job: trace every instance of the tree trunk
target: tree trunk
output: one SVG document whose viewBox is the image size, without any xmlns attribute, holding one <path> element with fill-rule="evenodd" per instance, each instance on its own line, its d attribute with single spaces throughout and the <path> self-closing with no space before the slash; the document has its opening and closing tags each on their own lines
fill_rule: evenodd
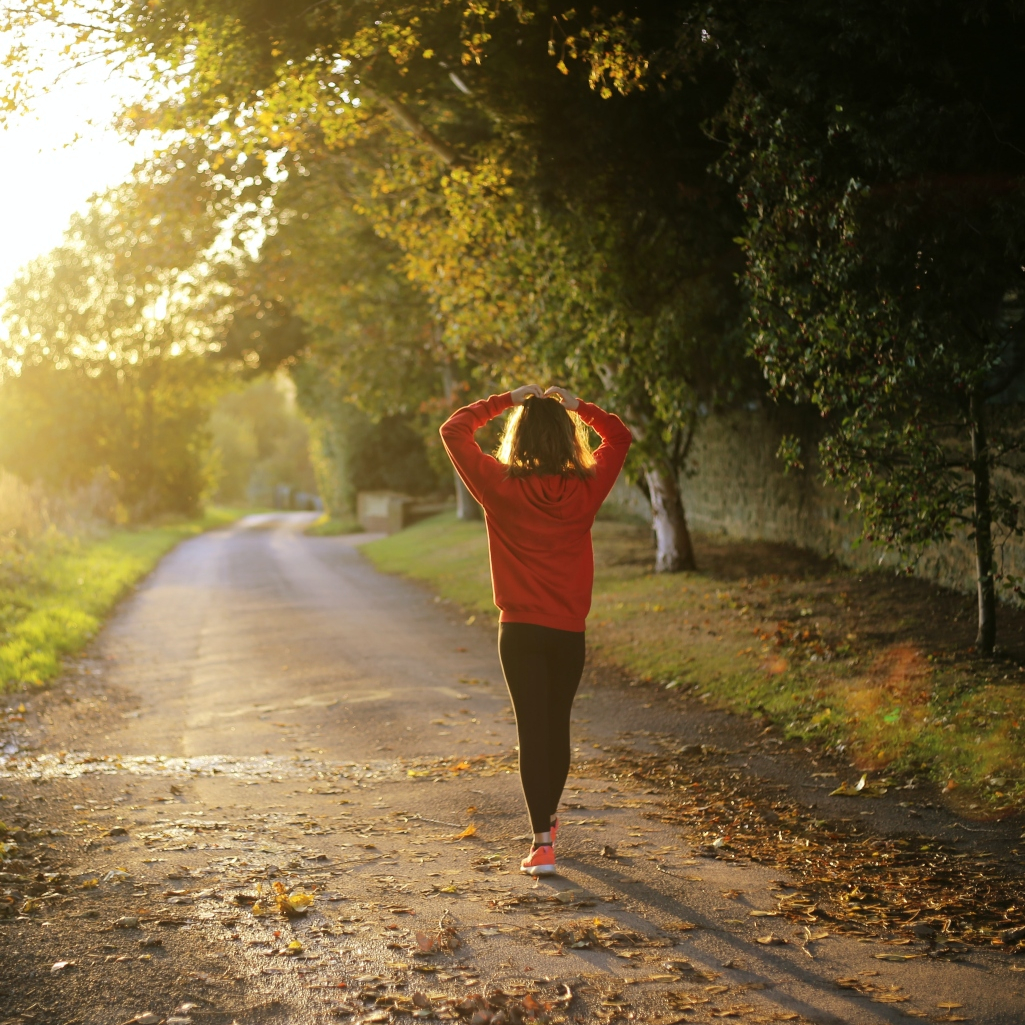
<svg viewBox="0 0 1025 1025">
<path fill-rule="evenodd" d="M 655 464 L 644 471 L 651 505 L 656 544 L 656 572 L 676 572 L 696 569 L 694 555 L 676 475 Z"/>
<path fill-rule="evenodd" d="M 483 519 L 483 510 L 469 491 L 457 472 L 454 472 L 457 518 L 462 521 L 479 521 Z"/>
<path fill-rule="evenodd" d="M 992 536 L 992 513 L 990 487 L 990 468 L 988 444 L 986 433 L 984 404 L 981 396 L 973 395 L 970 406 L 974 487 L 974 527 L 977 573 L 978 613 L 978 632 L 974 647 L 980 654 L 989 655 L 993 652 L 996 634 L 996 601 L 994 571 L 994 552 Z"/>
</svg>

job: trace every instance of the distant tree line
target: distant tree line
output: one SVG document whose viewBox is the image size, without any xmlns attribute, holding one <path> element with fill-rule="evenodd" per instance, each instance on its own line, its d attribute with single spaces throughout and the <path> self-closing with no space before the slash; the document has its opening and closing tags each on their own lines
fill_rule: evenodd
<svg viewBox="0 0 1025 1025">
<path fill-rule="evenodd" d="M 1018 97 L 1025 19 L 1023 0 L 855 0 L 841 4 L 755 0 L 651 0 L 572 7 L 533 0 L 326 1 L 301 8 L 258 0 L 131 0 L 77 20 L 60 0 L 38 0 L 7 12 L 10 31 L 44 20 L 68 37 L 72 57 L 126 60 L 152 83 L 149 99 L 122 113 L 124 130 L 169 132 L 169 146 L 86 218 L 106 262 L 92 277 L 166 293 L 160 339 L 113 328 L 148 307 L 77 301 L 95 318 L 76 335 L 108 346 L 82 370 L 69 344 L 53 261 L 30 270 L 7 299 L 17 325 L 7 349 L 9 365 L 124 373 L 168 353 L 222 367 L 289 368 L 312 426 L 322 491 L 338 504 L 352 500 L 342 467 L 407 433 L 376 459 L 435 488 L 445 472 L 434 429 L 455 402 L 532 377 L 562 383 L 617 410 L 637 438 L 627 473 L 651 501 L 659 571 L 694 567 L 680 487 L 695 434 L 708 414 L 768 397 L 810 406 L 823 415 L 818 461 L 828 478 L 851 495 L 869 539 L 913 561 L 920 549 L 966 531 L 977 549 L 980 651 L 993 650 L 999 583 L 998 544 L 1020 532 L 1021 382 L 1024 367 L 1025 111 Z M 141 267 L 137 243 L 99 230 L 107 209 L 160 245 Z M 32 68 L 13 50 L 8 60 L 11 105 L 29 95 Z M 780 451 L 790 466 L 808 458 L 794 437 Z"/>
</svg>

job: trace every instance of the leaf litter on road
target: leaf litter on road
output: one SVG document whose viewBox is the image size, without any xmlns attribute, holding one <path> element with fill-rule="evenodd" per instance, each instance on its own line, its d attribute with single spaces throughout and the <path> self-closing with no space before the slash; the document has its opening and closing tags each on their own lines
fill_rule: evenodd
<svg viewBox="0 0 1025 1025">
<path fill-rule="evenodd" d="M 401 894 L 404 877 L 379 875 L 366 877 L 368 886 L 384 888 L 386 897 L 369 902 L 357 887 L 346 886 L 345 896 L 321 890 L 316 868 L 322 865 L 339 873 L 348 872 L 345 850 L 360 850 L 367 845 L 340 845 L 333 860 L 308 849 L 290 854 L 272 843 L 257 865 L 253 851 L 272 838 L 271 831 L 278 820 L 262 815 L 264 833 L 257 841 L 209 862 L 211 868 L 176 869 L 167 875 L 183 880 L 167 893 L 174 897 L 190 898 L 192 903 L 176 911 L 175 924 L 197 926 L 197 914 L 211 915 L 217 922 L 239 918 L 240 907 L 260 905 L 267 915 L 240 916 L 248 929 L 274 930 L 280 934 L 267 945 L 267 956 L 278 955 L 264 972 L 302 979 L 302 973 L 319 970 L 312 965 L 338 966 L 339 954 L 329 948 L 329 935 L 351 935 L 363 924 L 388 933 L 404 953 L 384 955 L 405 960 L 386 961 L 373 954 L 380 979 L 360 982 L 354 973 L 347 986 L 331 985 L 333 991 L 347 993 L 348 1015 L 356 1021 L 390 1021 L 405 1013 L 419 1019 L 459 1020 L 500 1025 L 504 1022 L 557 1021 L 568 1013 L 552 988 L 563 983 L 567 994 L 580 1001 L 576 1009 L 600 1021 L 628 1017 L 669 1025 L 662 1011 L 653 1010 L 648 1000 L 659 1000 L 664 1008 L 667 993 L 678 992 L 689 998 L 690 1005 L 722 1018 L 743 1018 L 750 1021 L 771 1020 L 757 1015 L 753 1005 L 718 999 L 726 990 L 709 991 L 701 988 L 715 979 L 715 973 L 676 958 L 663 969 L 645 966 L 638 973 L 637 962 L 646 962 L 661 947 L 673 942 L 666 934 L 648 936 L 619 926 L 607 917 L 572 918 L 567 922 L 537 923 L 537 928 L 513 927 L 492 933 L 494 926 L 486 925 L 479 931 L 491 939 L 505 931 L 522 933 L 521 942 L 531 943 L 540 940 L 556 949 L 602 952 L 628 956 L 630 975 L 617 977 L 614 990 L 605 986 L 589 995 L 585 985 L 581 995 L 572 977 L 521 991 L 504 981 L 494 993 L 472 974 L 459 976 L 453 963 L 462 945 L 454 920 L 443 918 L 437 930 L 402 931 L 388 928 L 381 916 L 424 913 L 420 904 L 409 905 Z M 460 900 L 475 896 L 474 885 L 482 885 L 480 910 L 572 917 L 574 909 L 595 903 L 587 891 L 576 888 L 557 890 L 532 888 L 487 889 L 493 882 L 486 872 L 467 880 L 460 876 L 454 886 L 444 881 L 430 887 L 433 895 L 448 894 Z M 764 914 L 752 917 L 788 918 L 799 923 L 816 940 L 823 937 L 820 925 L 825 922 L 839 932 L 832 905 L 824 895 L 802 884 L 799 888 L 780 886 L 775 909 L 759 908 Z M 736 790 L 736 782 L 702 777 L 703 794 L 692 790 L 703 809 L 702 818 L 691 819 L 725 840 L 715 849 L 717 858 L 735 858 L 742 852 L 730 830 L 721 829 L 722 816 L 730 810 L 729 801 L 741 796 L 737 793 L 727 798 L 727 787 Z M 138 886 L 127 869 L 135 870 L 134 862 L 110 871 L 105 864 L 95 871 L 102 892 L 122 893 L 126 899 L 131 886 Z M 412 979 L 437 980 L 436 984 L 470 988 L 470 993 L 428 993 L 429 1006 L 412 1003 Z M 383 831 L 409 827 L 414 817 L 406 813 L 393 827 L 378 819 L 345 823 L 345 829 L 358 828 L 360 837 L 378 837 Z M 794 840 L 794 832 L 778 796 L 774 794 L 776 820 L 771 836 Z M 345 914 L 352 926 L 338 926 L 342 920 L 327 902 L 332 899 L 358 900 L 345 909 L 365 909 L 364 915 Z M 660 804 L 660 795 L 639 805 L 649 815 L 668 816 L 667 806 Z M 472 871 L 501 869 L 503 858 L 490 855 L 468 868 Z M 847 902 L 856 906 L 869 894 L 864 885 L 844 890 Z M 172 918 L 151 912 L 136 912 L 141 924 L 171 922 Z M 444 779 L 471 772 L 461 764 L 464 759 L 444 767 Z M 211 881 L 217 886 L 199 882 L 214 866 L 226 878 Z M 224 985 L 215 974 L 193 973 L 207 985 Z M 196 841 L 213 840 L 217 830 L 193 830 Z M 431 842 L 452 839 L 452 831 L 440 832 L 438 837 L 426 837 Z M 319 908 L 332 913 L 330 917 L 303 914 Z M 286 882 L 268 882 L 275 873 L 290 877 Z M 378 863 L 392 852 L 374 850 Z M 649 777 L 636 780 L 643 787 L 655 782 Z M 677 928 L 687 931 L 692 923 L 679 922 Z M 354 964 L 361 955 L 352 952 L 347 954 Z M 219 835 L 209 848 L 222 847 Z M 777 1010 L 772 1020 L 787 1020 Z M 291 903 L 291 913 L 281 904 L 282 900 Z M 647 984 L 657 988 L 658 992 L 643 990 Z M 483 764 L 483 771 L 494 770 L 494 765 Z M 228 823 L 225 828 L 237 830 L 238 826 Z M 329 879 L 331 870 L 319 874 Z M 453 829 L 452 823 L 437 823 Z M 619 774 L 621 765 L 612 763 Z M 801 844 L 801 853 L 810 848 Z M 696 991 L 676 989 L 682 986 Z M 720 816 L 713 824 L 712 815 Z"/>
<path fill-rule="evenodd" d="M 957 952 L 952 940 L 1025 952 L 1025 932 L 1018 936 L 1015 929 L 1025 926 L 1025 878 L 1015 863 L 985 856 L 967 856 L 949 842 L 922 834 L 873 834 L 864 824 L 823 820 L 754 777 L 741 778 L 723 754 L 705 753 L 699 762 L 667 753 L 617 748 L 612 759 L 589 760 L 573 769 L 579 774 L 601 775 L 617 782 L 659 787 L 661 806 L 645 814 L 680 829 L 703 856 L 732 861 L 743 860 L 784 869 L 796 876 L 797 883 L 780 881 L 777 911 L 785 918 L 805 924 L 828 924 L 833 931 L 875 934 L 927 925 L 940 937 L 930 949 L 931 956 L 948 956 Z"/>
</svg>

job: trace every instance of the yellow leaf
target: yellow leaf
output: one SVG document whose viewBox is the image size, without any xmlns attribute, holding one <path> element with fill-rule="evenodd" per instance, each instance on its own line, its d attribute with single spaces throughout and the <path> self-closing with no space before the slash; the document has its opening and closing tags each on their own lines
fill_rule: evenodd
<svg viewBox="0 0 1025 1025">
<path fill-rule="evenodd" d="M 568 69 L 564 61 L 560 60 L 556 66 L 559 71 L 564 75 L 568 75 Z"/>
<path fill-rule="evenodd" d="M 297 953 L 303 950 L 303 944 L 298 940 L 293 940 L 287 945 L 287 949 L 291 952 Z"/>
<path fill-rule="evenodd" d="M 477 829 L 476 825 L 471 823 L 459 834 L 454 839 L 465 839 L 476 835 Z"/>
</svg>

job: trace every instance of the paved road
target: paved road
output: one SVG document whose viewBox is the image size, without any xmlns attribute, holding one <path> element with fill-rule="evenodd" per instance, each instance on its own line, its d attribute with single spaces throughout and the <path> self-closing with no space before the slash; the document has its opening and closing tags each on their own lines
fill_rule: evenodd
<svg viewBox="0 0 1025 1025">
<path fill-rule="evenodd" d="M 376 572 L 356 549 L 367 535 L 312 539 L 302 534 L 307 514 L 251 517 L 232 531 L 212 532 L 179 547 L 117 617 L 104 637 L 103 651 L 112 664 L 107 679 L 138 694 L 139 706 L 119 729 L 89 740 L 91 750 L 190 756 L 211 754 L 252 755 L 302 752 L 351 761 L 485 752 L 510 745 L 510 726 L 499 728 L 491 721 L 508 706 L 500 687 L 465 683 L 470 680 L 502 681 L 495 655 L 479 630 L 468 629 L 460 616 L 447 612 L 426 592 Z M 476 715 L 458 714 L 471 698 Z M 452 725 L 431 724 L 448 717 Z"/>
<path fill-rule="evenodd" d="M 154 1024 L 172 1015 L 210 1023 L 358 1021 L 408 1021 L 415 991 L 444 1019 L 449 997 L 498 983 L 516 1000 L 531 990 L 558 1021 L 707 1021 L 727 1015 L 746 1021 L 899 1022 L 910 1016 L 1007 1024 L 1021 1020 L 1022 986 L 1004 956 L 975 950 L 961 962 L 880 960 L 876 955 L 924 951 L 830 935 L 804 953 L 795 924 L 749 915 L 775 906 L 777 871 L 698 858 L 674 830 L 658 821 L 659 793 L 624 781 L 571 777 L 559 879 L 535 883 L 516 874 L 525 822 L 516 776 L 507 769 L 516 743 L 491 634 L 414 585 L 376 573 L 357 551 L 365 537 L 307 538 L 300 532 L 308 518 L 297 514 L 258 517 L 186 542 L 125 602 L 81 668 L 30 710 L 34 756 L 0 771 L 0 791 L 18 814 L 64 830 L 38 863 L 100 885 L 54 897 L 44 910 L 2 922 L 0 965 L 8 982 L 8 1020 L 112 1025 L 151 1011 Z M 659 731 L 698 741 L 720 721 L 711 713 L 682 722 L 667 702 L 647 701 L 625 687 L 597 688 L 591 675 L 583 687 L 574 731 L 578 752 L 632 734 L 634 744 Z M 276 883 L 320 888 L 306 917 L 253 916 L 235 897 Z M 419 957 L 417 932 L 436 937 L 453 928 L 462 942 L 454 952 Z M 109 927 L 123 915 L 140 915 L 140 929 Z M 44 757 L 58 750 L 90 751 L 91 759 Z M 789 942 L 781 946 L 756 943 L 770 930 Z M 291 938 L 304 947 L 299 955 L 277 954 Z M 579 932 L 597 923 L 603 946 Z M 571 985 L 573 1003 L 563 1008 L 561 984 Z M 838 978 L 853 979 L 863 992 L 835 985 Z M 157 931 L 163 945 L 138 950 Z"/>
</svg>

